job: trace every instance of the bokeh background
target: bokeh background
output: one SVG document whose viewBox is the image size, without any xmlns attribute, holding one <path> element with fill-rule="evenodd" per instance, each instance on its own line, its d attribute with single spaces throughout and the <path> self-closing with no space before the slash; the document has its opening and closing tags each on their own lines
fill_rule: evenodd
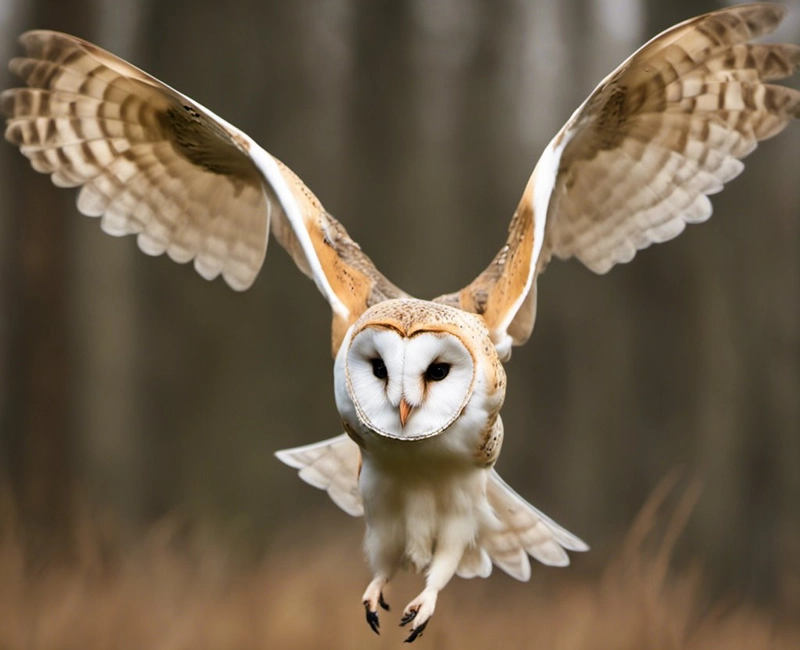
<svg viewBox="0 0 800 650">
<path fill-rule="evenodd" d="M 363 523 L 350 519 L 273 458 L 273 451 L 341 433 L 332 393 L 328 306 L 275 242 L 252 290 L 236 295 L 220 281 L 206 283 L 189 267 L 141 254 L 132 239 L 114 240 L 74 208 L 75 192 L 56 189 L 11 146 L 0 146 L 0 474 L 26 544 L 45 549 L 68 544 L 79 512 L 98 507 L 126 530 L 143 530 L 171 515 L 214 527 L 278 557 L 287 544 L 298 557 L 353 561 L 353 585 L 367 584 L 357 540 Z M 590 0 L 0 0 L 0 61 L 19 53 L 14 38 L 28 28 L 49 28 L 76 33 L 130 60 L 243 129 L 299 174 L 389 278 L 411 294 L 429 298 L 463 286 L 482 270 L 502 243 L 509 219 L 541 150 L 598 81 L 647 39 L 678 21 L 723 6 L 712 1 Z M 507 435 L 498 470 L 520 493 L 590 543 L 594 551 L 569 571 L 592 573 L 615 555 L 646 498 L 674 468 L 703 485 L 675 553 L 702 566 L 705 590 L 800 614 L 800 172 L 800 125 L 795 125 L 751 154 L 745 173 L 714 198 L 715 217 L 599 278 L 575 262 L 553 262 L 539 284 L 539 314 L 533 338 L 508 364 L 509 390 L 503 413 Z M 344 616 L 361 625 L 360 585 L 334 592 Z M 800 43 L 800 5 L 795 0 L 776 40 Z M 457 580 L 448 592 L 481 593 Z M 2 71 L 0 87 L 14 86 L 10 73 Z"/>
</svg>

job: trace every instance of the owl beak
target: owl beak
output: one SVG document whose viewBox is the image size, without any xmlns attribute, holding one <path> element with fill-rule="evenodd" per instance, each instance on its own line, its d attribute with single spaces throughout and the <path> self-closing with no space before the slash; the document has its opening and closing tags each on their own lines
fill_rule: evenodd
<svg viewBox="0 0 800 650">
<path fill-rule="evenodd" d="M 399 411 L 401 426 L 405 426 L 407 420 L 413 407 L 403 398 L 400 402 L 399 407 Z"/>
</svg>

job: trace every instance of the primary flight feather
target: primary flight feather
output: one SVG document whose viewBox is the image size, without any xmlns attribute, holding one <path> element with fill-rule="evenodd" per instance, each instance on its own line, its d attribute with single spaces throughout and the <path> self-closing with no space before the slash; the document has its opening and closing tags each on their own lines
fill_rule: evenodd
<svg viewBox="0 0 800 650">
<path fill-rule="evenodd" d="M 415 300 L 387 280 L 297 176 L 246 135 L 205 108 L 123 60 L 79 38 L 51 31 L 29 31 L 20 38 L 25 53 L 9 65 L 29 86 L 2 92 L 2 107 L 7 116 L 6 137 L 58 186 L 81 187 L 77 208 L 86 215 L 100 217 L 103 230 L 114 235 L 135 234 L 143 252 L 189 262 L 208 280 L 220 275 L 236 291 L 250 287 L 261 267 L 271 233 L 331 305 L 335 396 L 345 435 L 276 454 L 349 514 L 366 516 L 365 548 L 373 577 L 362 599 L 368 624 L 377 632 L 386 583 L 405 565 L 426 573 L 426 588 L 404 609 L 400 623 L 409 626 L 408 642 L 420 636 L 433 614 L 438 594 L 454 575 L 487 577 L 494 564 L 521 581 L 530 578 L 530 558 L 559 567 L 569 563 L 567 551 L 586 551 L 588 546 L 518 496 L 493 469 L 505 436 L 500 411 L 505 395 L 504 360 L 531 335 L 535 319 L 537 278 L 552 258 L 576 257 L 598 274 L 633 258 L 637 251 L 680 234 L 686 224 L 706 220 L 712 212 L 708 197 L 743 170 L 741 159 L 800 115 L 800 91 L 767 83 L 793 74 L 800 65 L 800 46 L 784 44 L 755 44 L 750 41 L 773 30 L 786 13 L 779 5 L 756 4 L 731 7 L 686 21 L 654 38 L 606 77 L 550 143 L 534 169 L 510 225 L 507 241 L 486 269 L 467 287 L 431 301 Z"/>
</svg>

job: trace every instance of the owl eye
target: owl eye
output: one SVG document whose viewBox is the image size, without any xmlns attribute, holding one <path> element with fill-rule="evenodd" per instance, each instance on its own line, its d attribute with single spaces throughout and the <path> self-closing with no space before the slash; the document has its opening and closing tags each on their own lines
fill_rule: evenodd
<svg viewBox="0 0 800 650">
<path fill-rule="evenodd" d="M 445 363 L 433 363 L 426 369 L 425 376 L 426 380 L 431 381 L 442 381 L 449 373 L 451 364 Z"/>
<path fill-rule="evenodd" d="M 375 377 L 382 380 L 387 378 L 388 374 L 386 367 L 382 359 L 379 357 L 371 360 L 372 367 L 373 373 Z"/>
</svg>

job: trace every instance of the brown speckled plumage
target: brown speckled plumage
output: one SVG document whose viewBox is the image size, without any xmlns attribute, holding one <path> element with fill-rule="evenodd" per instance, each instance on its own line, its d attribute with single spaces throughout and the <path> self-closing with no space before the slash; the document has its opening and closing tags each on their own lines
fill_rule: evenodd
<svg viewBox="0 0 800 650">
<path fill-rule="evenodd" d="M 484 467 L 493 467 L 497 460 L 501 451 L 504 434 L 504 429 L 502 421 L 498 414 L 491 426 L 488 426 L 482 433 L 482 439 L 476 453 L 476 460 L 478 465 Z"/>
<path fill-rule="evenodd" d="M 800 46 L 750 42 L 777 27 L 787 10 L 775 4 L 736 5 L 684 22 L 647 43 L 601 83 L 546 148 L 529 179 L 509 226 L 507 239 L 487 268 L 470 285 L 429 302 L 414 300 L 386 279 L 305 184 L 288 168 L 243 133 L 192 100 L 117 57 L 78 38 L 50 31 L 28 31 L 20 39 L 25 54 L 9 66 L 29 87 L 6 90 L 0 97 L 7 118 L 6 139 L 18 146 L 37 171 L 49 174 L 56 185 L 81 188 L 77 206 L 83 214 L 100 217 L 103 229 L 113 235 L 135 234 L 142 251 L 193 264 L 206 280 L 221 276 L 237 291 L 251 287 L 263 263 L 270 232 L 331 305 L 336 399 L 347 435 L 278 454 L 308 482 L 323 489 L 350 515 L 366 514 L 366 548 L 374 577 L 363 598 L 368 624 L 376 631 L 383 586 L 404 563 L 426 572 L 426 589 L 406 607 L 402 621 L 411 626 L 408 642 L 418 637 L 433 613 L 438 593 L 453 575 L 487 577 L 494 564 L 521 581 L 530 578 L 529 556 L 551 566 L 568 564 L 567 550 L 584 551 L 589 547 L 518 496 L 492 468 L 502 448 L 503 426 L 499 413 L 505 394 L 504 360 L 530 336 L 536 317 L 536 279 L 553 257 L 576 257 L 598 274 L 633 258 L 638 250 L 676 236 L 689 224 L 711 216 L 710 196 L 743 170 L 741 159 L 800 115 L 800 91 L 767 83 L 793 74 L 800 65 Z"/>
<path fill-rule="evenodd" d="M 534 171 L 510 226 L 508 239 L 490 265 L 465 289 L 436 299 L 483 315 L 496 343 L 509 333 L 515 346 L 526 342 L 535 322 L 535 278 L 526 300 L 516 312 L 512 311 L 528 273 L 527 261 L 536 264 L 535 273 L 541 273 L 553 255 L 563 259 L 575 256 L 596 273 L 605 273 L 615 264 L 630 261 L 639 249 L 676 237 L 686 224 L 706 220 L 712 212 L 708 197 L 743 170 L 739 160 L 748 155 L 760 141 L 780 133 L 792 119 L 800 117 L 800 91 L 767 83 L 794 74 L 800 65 L 800 46 L 789 44 L 755 44 L 748 42 L 775 29 L 786 13 L 785 7 L 761 3 L 735 6 L 683 22 L 652 40 L 602 82 L 582 107 L 555 137 L 551 145 L 561 155 L 546 214 L 534 213 L 533 192 L 539 167 Z M 531 260 L 536 221 L 547 220 L 539 259 Z"/>
</svg>

